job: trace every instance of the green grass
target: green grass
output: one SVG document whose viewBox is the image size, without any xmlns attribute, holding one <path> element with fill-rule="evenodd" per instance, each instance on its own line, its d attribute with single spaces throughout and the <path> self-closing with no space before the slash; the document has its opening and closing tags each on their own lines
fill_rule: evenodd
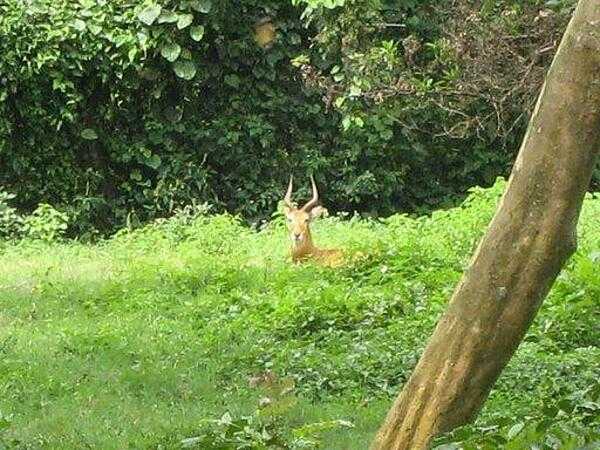
<svg viewBox="0 0 600 450">
<path fill-rule="evenodd" d="M 208 422 L 228 412 L 234 421 L 248 416 L 253 430 L 266 430 L 295 448 L 365 449 L 402 384 L 406 380 L 493 213 L 503 182 L 488 190 L 476 189 L 462 207 L 415 219 L 397 215 L 384 221 L 326 219 L 314 225 L 316 242 L 366 254 L 341 268 L 329 269 L 307 264 L 293 267 L 286 257 L 287 241 L 281 217 L 254 233 L 230 216 L 180 215 L 92 246 L 74 242 L 48 244 L 28 242 L 0 247 L 0 448 L 180 448 L 183 439 L 205 434 L 207 440 L 229 439 L 235 424 Z M 598 398 L 600 373 L 600 197 L 585 200 L 579 231 L 579 249 L 560 276 L 524 342 L 499 381 L 477 422 L 440 441 L 458 440 L 482 448 L 508 437 L 507 448 L 518 448 L 519 439 L 560 441 L 565 448 L 600 435 Z M 253 386 L 248 380 L 270 371 L 276 380 Z M 237 434 L 235 440 L 258 443 L 261 438 Z M 258 408 L 264 397 L 272 399 L 269 406 Z M 350 421 L 354 427 L 331 421 Z"/>
</svg>

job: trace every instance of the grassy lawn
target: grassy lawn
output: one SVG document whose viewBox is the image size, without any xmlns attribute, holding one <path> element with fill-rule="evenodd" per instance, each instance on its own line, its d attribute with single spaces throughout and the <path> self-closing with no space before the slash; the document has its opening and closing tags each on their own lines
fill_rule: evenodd
<svg viewBox="0 0 600 450">
<path fill-rule="evenodd" d="M 308 264 L 293 267 L 286 258 L 287 241 L 281 217 L 256 233 L 229 216 L 180 215 L 135 231 L 125 231 L 99 244 L 25 242 L 0 248 L 0 448 L 180 448 L 182 440 L 201 448 L 222 438 L 255 444 L 278 440 L 293 448 L 364 449 L 383 418 L 394 395 L 407 378 L 492 214 L 502 185 L 474 192 L 461 207 L 416 219 L 398 215 L 383 221 L 325 219 L 313 226 L 316 243 L 344 248 L 349 256 L 345 267 L 330 269 Z M 600 198 L 586 199 L 580 225 L 579 249 L 559 278 L 522 346 L 498 383 L 477 422 L 446 438 L 488 446 L 485 440 L 518 444 L 518 439 L 559 440 L 564 449 L 600 434 L 598 398 L 600 391 Z M 240 419 L 257 433 L 232 433 Z"/>
</svg>

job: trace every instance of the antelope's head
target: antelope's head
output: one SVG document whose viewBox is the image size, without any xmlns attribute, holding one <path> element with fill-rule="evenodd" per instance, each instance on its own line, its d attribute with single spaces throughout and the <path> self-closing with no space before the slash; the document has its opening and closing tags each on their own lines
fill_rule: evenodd
<svg viewBox="0 0 600 450">
<path fill-rule="evenodd" d="M 284 209 L 287 220 L 287 224 L 293 246 L 296 247 L 312 246 L 310 230 L 310 224 L 312 220 L 325 213 L 325 209 L 317 204 L 319 200 L 319 196 L 315 181 L 311 174 L 312 192 L 313 196 L 304 206 L 298 208 L 292 203 L 293 180 L 291 176 L 286 194 L 284 198 Z"/>
</svg>

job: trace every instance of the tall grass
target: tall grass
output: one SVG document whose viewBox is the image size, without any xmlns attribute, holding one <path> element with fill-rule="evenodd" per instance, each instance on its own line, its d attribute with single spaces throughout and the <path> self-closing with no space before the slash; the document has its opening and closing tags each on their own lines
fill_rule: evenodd
<svg viewBox="0 0 600 450">
<path fill-rule="evenodd" d="M 501 180 L 490 190 L 475 189 L 461 207 L 418 218 L 397 215 L 383 221 L 331 218 L 315 223 L 313 233 L 318 244 L 342 247 L 349 256 L 347 265 L 333 270 L 310 264 L 293 266 L 286 257 L 287 241 L 282 220 L 278 217 L 260 231 L 252 231 L 229 215 L 181 214 L 134 231 L 124 231 L 99 244 L 24 242 L 0 247 L 0 447 L 31 448 L 179 448 L 182 442 L 205 449 L 209 442 L 234 442 L 256 445 L 285 445 L 298 448 L 365 449 L 397 390 L 408 377 L 494 211 L 504 184 Z M 586 198 L 579 227 L 579 250 L 561 274 L 528 335 L 495 388 L 478 421 L 439 442 L 464 441 L 464 446 L 511 445 L 555 439 L 565 448 L 599 436 L 600 355 L 600 198 Z M 234 431 L 242 421 L 247 431 Z M 272 441 L 252 433 L 267 433 Z M 221 422 L 204 422 L 222 416 Z"/>
</svg>

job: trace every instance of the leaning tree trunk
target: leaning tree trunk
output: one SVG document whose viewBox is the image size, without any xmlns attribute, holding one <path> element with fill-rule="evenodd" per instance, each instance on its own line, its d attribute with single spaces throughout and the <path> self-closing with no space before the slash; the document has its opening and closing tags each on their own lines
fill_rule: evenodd
<svg viewBox="0 0 600 450">
<path fill-rule="evenodd" d="M 482 406 L 492 387 L 518 346 L 561 268 L 576 248 L 576 227 L 582 203 L 600 148 L 600 0 L 580 0 L 558 50 L 539 98 L 503 198 L 495 215 L 467 270 L 454 293 L 447 310 L 440 320 L 416 368 L 388 414 L 371 447 L 375 450 L 426 449 L 434 436 L 471 421 Z"/>
</svg>

